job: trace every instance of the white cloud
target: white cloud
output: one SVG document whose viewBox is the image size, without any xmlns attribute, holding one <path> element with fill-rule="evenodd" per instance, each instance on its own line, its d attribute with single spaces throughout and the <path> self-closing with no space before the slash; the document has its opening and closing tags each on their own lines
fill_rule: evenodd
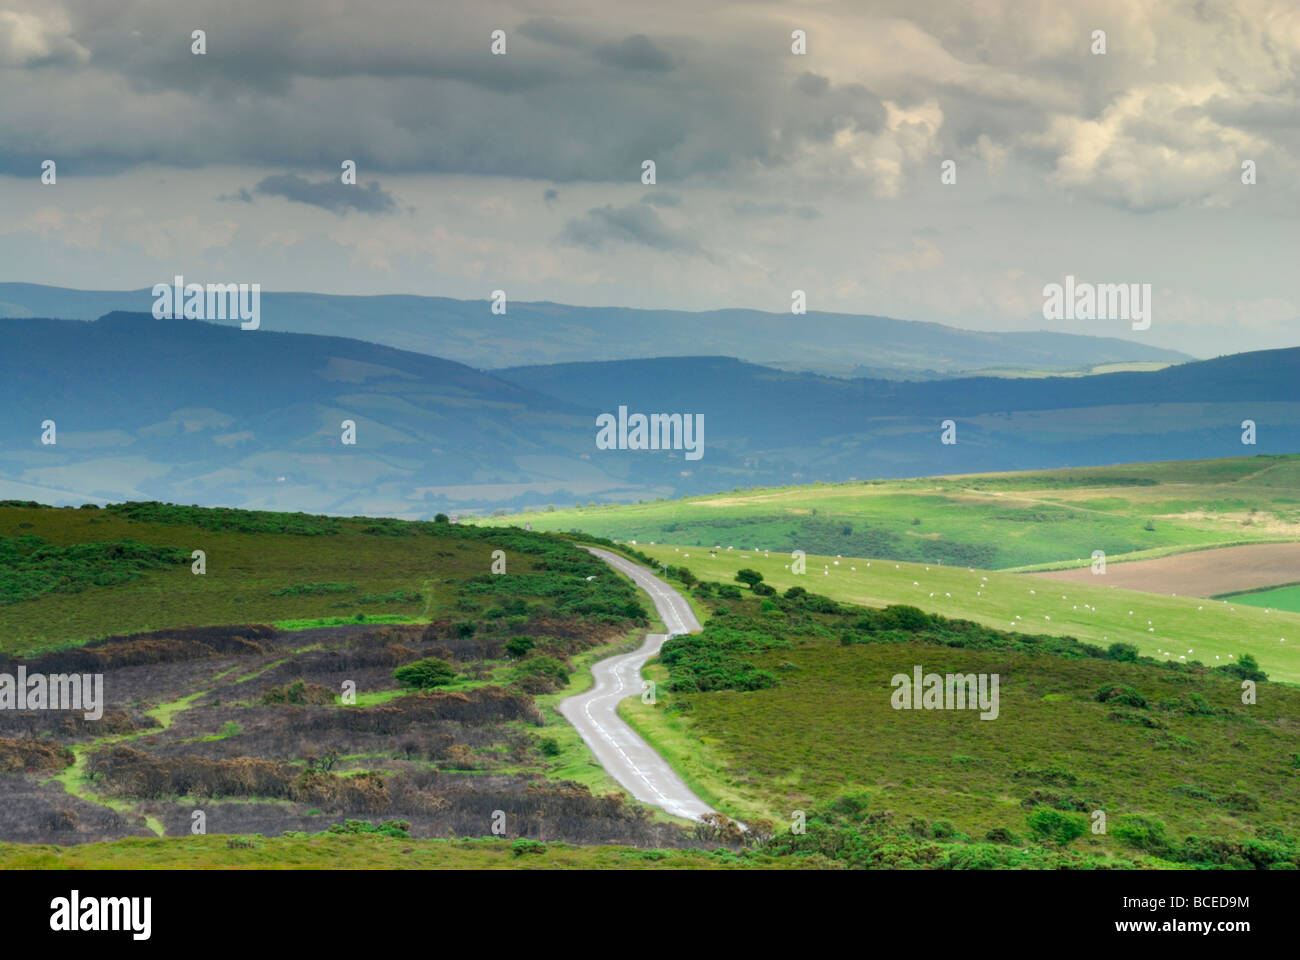
<svg viewBox="0 0 1300 960">
<path fill-rule="evenodd" d="M 52 61 L 60 61 L 77 64 L 86 64 L 90 58 L 90 52 L 70 35 L 70 22 L 65 12 L 43 5 L 33 11 L 0 10 L 0 67 L 20 67 Z"/>
</svg>

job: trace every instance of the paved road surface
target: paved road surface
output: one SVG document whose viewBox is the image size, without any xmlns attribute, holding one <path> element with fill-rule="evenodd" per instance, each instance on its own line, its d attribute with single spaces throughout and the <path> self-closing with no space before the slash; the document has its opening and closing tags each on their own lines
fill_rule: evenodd
<svg viewBox="0 0 1300 960">
<path fill-rule="evenodd" d="M 621 699 L 642 693 L 641 665 L 657 654 L 667 637 L 702 629 L 688 603 L 674 589 L 641 566 L 608 551 L 588 547 L 592 553 L 626 575 L 649 594 L 670 634 L 649 634 L 638 651 L 601 660 L 591 667 L 595 682 L 589 691 L 566 699 L 559 704 L 560 713 L 573 724 L 607 772 L 640 801 L 656 806 L 674 815 L 695 820 L 714 810 L 697 797 L 665 761 L 617 715 L 616 708 Z"/>
</svg>

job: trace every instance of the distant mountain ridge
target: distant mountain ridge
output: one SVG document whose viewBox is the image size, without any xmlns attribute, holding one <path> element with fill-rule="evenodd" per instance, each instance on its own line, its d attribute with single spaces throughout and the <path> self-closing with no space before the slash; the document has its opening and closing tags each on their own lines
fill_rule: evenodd
<svg viewBox="0 0 1300 960">
<path fill-rule="evenodd" d="M 917 382 L 836 378 L 779 370 L 727 357 L 695 356 L 521 367 L 485 372 L 454 361 L 351 339 L 116 313 L 93 322 L 43 319 L 0 319 L 0 498 L 62 503 L 133 499 L 331 513 L 429 517 L 433 512 L 664 497 L 729 490 L 741 486 L 1203 458 L 1300 451 L 1300 348 L 1236 355 L 1149 372 L 1027 379 L 984 377 Z M 632 412 L 700 415 L 705 423 L 703 459 L 687 459 L 684 451 L 598 450 L 597 418 L 622 406 Z M 1256 422 L 1259 443 L 1243 447 L 1241 423 Z M 956 444 L 940 443 L 944 420 L 955 423 Z M 41 443 L 45 421 L 56 423 L 57 444 Z M 344 421 L 355 423 L 356 445 L 343 443 Z"/>
<path fill-rule="evenodd" d="M 1111 363 L 1188 361 L 1189 355 L 1124 339 L 1049 332 L 976 332 L 931 323 L 874 316 L 811 312 L 803 316 L 738 309 L 693 312 L 606 307 L 579 307 L 547 302 L 509 301 L 506 315 L 492 314 L 489 302 L 401 295 L 359 296 L 264 292 L 261 297 L 263 330 L 349 337 L 448 359 L 482 369 L 535 364 L 718 354 L 760 363 L 798 363 L 815 372 L 828 373 L 858 365 L 876 375 L 900 378 L 996 368 L 1073 370 Z M 0 283 L 0 317 L 50 317 L 91 320 L 113 311 L 149 312 L 154 302 L 149 289 L 119 292 L 75 290 L 22 283 Z"/>
</svg>

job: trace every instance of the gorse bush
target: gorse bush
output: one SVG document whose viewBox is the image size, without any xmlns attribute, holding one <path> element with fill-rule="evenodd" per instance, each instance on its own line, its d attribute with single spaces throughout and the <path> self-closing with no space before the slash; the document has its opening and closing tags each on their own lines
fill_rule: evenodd
<svg viewBox="0 0 1300 960">
<path fill-rule="evenodd" d="M 307 514 L 248 510 L 232 508 L 210 508 L 178 505 L 151 501 L 110 504 L 104 508 L 106 513 L 141 522 L 175 525 L 187 525 L 209 530 L 251 533 L 282 533 L 307 536 L 338 534 L 342 530 L 341 519 Z"/>
<path fill-rule="evenodd" d="M 700 634 L 689 634 L 672 637 L 661 647 L 660 660 L 669 670 L 668 689 L 680 692 L 705 692 L 727 689 L 746 691 L 774 686 L 778 679 L 768 671 L 758 669 L 742 657 L 746 653 L 771 647 L 790 645 L 760 621 L 715 614 Z"/>
<path fill-rule="evenodd" d="M 352 592 L 358 588 L 355 584 L 347 583 L 327 582 L 325 583 L 317 583 L 297 584 L 279 589 L 272 592 L 272 596 L 326 595 Z"/>
<path fill-rule="evenodd" d="M 1116 642 L 1109 645 L 1106 652 L 1106 656 L 1110 659 L 1123 662 L 1137 662 L 1139 655 L 1139 649 L 1133 644 Z"/>
<path fill-rule="evenodd" d="M 1251 680 L 1259 682 L 1267 681 L 1267 674 L 1259 668 L 1258 661 L 1250 654 L 1243 654 L 1236 662 L 1214 668 L 1219 671 L 1244 680 Z"/>
<path fill-rule="evenodd" d="M 1026 818 L 1030 832 L 1039 839 L 1053 841 L 1062 846 L 1088 832 L 1088 819 L 1083 815 L 1064 812 L 1050 807 L 1041 806 L 1033 809 Z"/>
<path fill-rule="evenodd" d="M 53 545 L 36 536 L 0 537 L 0 605 L 7 605 L 53 593 L 75 593 L 91 587 L 116 585 L 137 579 L 147 571 L 167 568 L 191 562 L 188 554 L 173 547 L 159 547 L 128 540 L 67 545 Z"/>
<path fill-rule="evenodd" d="M 451 684 L 456 678 L 456 672 L 453 666 L 444 660 L 430 657 L 399 667 L 393 671 L 393 677 L 403 684 L 420 689 L 430 689 Z"/>
<path fill-rule="evenodd" d="M 845 805 L 837 802 L 810 813 L 803 833 L 781 833 L 763 845 L 763 852 L 775 856 L 822 857 L 857 869 L 1036 869 L 1122 869 L 1136 866 L 1129 861 L 1077 853 L 1057 843 L 1042 845 L 1031 843 L 1023 846 L 1015 834 L 1003 827 L 990 829 L 984 841 L 973 842 L 945 821 L 937 821 L 932 825 L 916 817 L 906 826 L 897 825 L 891 812 L 862 817 L 862 809 L 844 813 Z"/>
<path fill-rule="evenodd" d="M 1113 835 L 1127 846 L 1167 861 L 1205 868 L 1254 869 L 1300 869 L 1300 840 L 1276 827 L 1264 826 L 1256 827 L 1255 836 L 1240 840 L 1192 835 L 1180 841 L 1169 834 L 1164 823 L 1153 817 L 1142 815 L 1125 815 L 1118 818 L 1110 830 Z"/>
<path fill-rule="evenodd" d="M 332 834 L 343 834 L 347 835 L 370 834 L 386 836 L 396 839 L 411 839 L 410 829 L 411 825 L 408 821 L 396 820 L 386 820 L 377 825 L 370 822 L 354 819 L 347 819 L 343 823 L 331 825 L 326 832 Z"/>
<path fill-rule="evenodd" d="M 532 638 L 525 636 L 513 636 L 505 644 L 505 651 L 512 657 L 517 658 L 521 658 L 527 655 L 535 646 L 535 642 Z"/>
<path fill-rule="evenodd" d="M 1098 691 L 1095 698 L 1097 702 L 1117 704 L 1143 709 L 1148 708 L 1148 701 L 1131 686 L 1122 686 L 1114 684 L 1107 684 Z"/>
<path fill-rule="evenodd" d="M 269 705 L 280 704 L 305 705 L 309 704 L 324 705 L 334 703 L 335 695 L 331 690 L 321 685 L 299 679 L 285 686 L 273 687 L 262 696 L 262 703 Z"/>
</svg>

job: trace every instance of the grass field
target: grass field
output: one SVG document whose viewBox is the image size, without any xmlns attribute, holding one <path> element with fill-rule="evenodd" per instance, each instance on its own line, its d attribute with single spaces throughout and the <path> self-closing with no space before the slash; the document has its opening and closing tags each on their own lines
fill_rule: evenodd
<svg viewBox="0 0 1300 960">
<path fill-rule="evenodd" d="M 515 854 L 512 840 L 467 839 L 463 840 L 401 839 L 369 835 L 323 835 L 303 837 L 247 838 L 252 847 L 228 846 L 229 837 L 212 835 L 153 839 L 135 838 L 70 847 L 0 843 L 0 869 L 85 870 L 126 869 L 693 869 L 762 869 L 835 868 L 835 863 L 751 854 L 740 855 L 724 849 L 713 854 L 702 850 L 645 850 L 624 846 L 578 846 L 555 842 Z"/>
<path fill-rule="evenodd" d="M 1238 595 L 1231 598 L 1231 602 L 1243 604 L 1275 610 L 1291 612 L 1300 614 L 1300 585 L 1290 586 Z"/>
<path fill-rule="evenodd" d="M 839 796 L 861 794 L 867 810 L 902 824 L 914 818 L 975 839 L 998 827 L 1025 837 L 1027 813 L 1040 804 L 1086 816 L 1103 809 L 1111 826 L 1106 835 L 1086 834 L 1074 843 L 1079 852 L 1131 857 L 1113 828 L 1134 814 L 1158 818 L 1175 838 L 1193 835 L 1248 841 L 1261 826 L 1293 830 L 1300 819 L 1300 764 L 1291 728 L 1300 710 L 1300 690 L 1264 684 L 1258 705 L 1244 706 L 1233 678 L 1173 673 L 1152 666 L 1046 655 L 954 649 L 919 643 L 850 644 L 800 639 L 792 628 L 787 646 L 752 653 L 753 663 L 780 676 L 777 686 L 750 692 L 664 693 L 653 706 L 629 699 L 622 712 L 705 797 L 738 817 L 767 816 L 780 825 Z M 892 708 L 890 678 L 916 664 L 938 673 L 998 672 L 1003 678 L 1000 717 L 988 723 L 965 711 L 900 711 Z M 1095 696 L 1107 684 L 1129 685 L 1148 701 L 1140 710 L 1119 710 Z M 1199 714 L 1168 704 L 1194 702 L 1203 695 L 1209 713 Z"/>
<path fill-rule="evenodd" d="M 791 573 L 789 554 L 719 550 L 715 558 L 708 550 L 659 544 L 637 548 L 666 563 L 685 566 L 701 579 L 730 582 L 741 567 L 757 570 L 778 590 L 796 586 L 842 601 L 867 606 L 908 604 L 949 617 L 973 620 L 1002 630 L 1073 637 L 1104 646 L 1114 642 L 1132 643 L 1149 656 L 1217 666 L 1249 652 L 1273 679 L 1300 684 L 1300 614 L 1226 601 L 1166 596 L 1088 584 L 1062 584 L 1043 579 L 976 569 L 828 556 L 808 556 L 806 574 Z"/>
<path fill-rule="evenodd" d="M 531 525 L 538 530 L 576 531 L 627 541 L 714 546 L 867 557 L 1001 569 L 1070 567 L 1087 564 L 1095 550 L 1103 550 L 1111 562 L 1230 544 L 1300 540 L 1300 455 L 1160 463 L 1144 463 L 1041 471 L 734 490 L 725 494 L 624 505 L 593 505 L 478 519 L 482 525 Z"/>
<path fill-rule="evenodd" d="M 194 575 L 188 562 L 145 571 L 133 580 L 71 592 L 56 591 L 0 606 L 0 652 L 25 653 L 101 637 L 177 627 L 276 622 L 288 629 L 353 622 L 358 616 L 375 623 L 418 622 L 453 613 L 457 594 L 446 582 L 490 572 L 494 545 L 472 538 L 472 530 L 427 524 L 397 527 L 407 535 L 367 531 L 375 522 L 363 520 L 330 521 L 336 532 L 318 535 L 204 529 L 193 524 L 142 522 L 100 510 L 0 507 L 0 541 L 34 535 L 54 546 L 69 546 L 126 540 L 206 554 L 206 574 Z M 506 569 L 523 573 L 533 568 L 532 559 L 506 548 Z"/>
</svg>

